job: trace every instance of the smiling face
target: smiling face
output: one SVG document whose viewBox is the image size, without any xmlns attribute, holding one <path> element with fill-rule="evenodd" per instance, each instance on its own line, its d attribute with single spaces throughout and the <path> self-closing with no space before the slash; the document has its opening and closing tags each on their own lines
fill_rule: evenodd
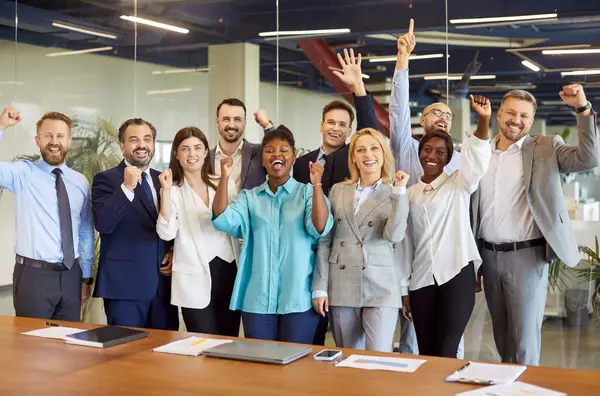
<svg viewBox="0 0 600 396">
<path fill-rule="evenodd" d="M 384 164 L 384 154 L 381 145 L 377 139 L 369 135 L 364 135 L 357 138 L 352 154 L 352 160 L 357 167 L 359 171 L 361 179 L 366 179 L 368 175 L 379 174 L 381 178 L 382 168 Z"/>
<path fill-rule="evenodd" d="M 334 109 L 329 111 L 324 115 L 324 119 L 320 126 L 323 142 L 323 146 L 330 151 L 334 151 L 344 146 L 351 130 L 351 119 L 349 114 L 346 110 L 340 109 Z"/>
<path fill-rule="evenodd" d="M 444 168 L 448 161 L 448 150 L 445 141 L 441 138 L 435 137 L 428 140 L 423 146 L 419 155 L 420 161 L 424 171 L 425 179 L 431 181 L 438 177 L 442 173 Z"/>
<path fill-rule="evenodd" d="M 121 150 L 124 158 L 131 166 L 135 166 L 143 170 L 149 165 L 154 155 L 155 148 L 154 143 L 154 137 L 152 131 L 148 125 L 129 125 L 123 135 L 123 140 L 120 144 Z"/>
<path fill-rule="evenodd" d="M 181 143 L 177 148 L 176 157 L 183 170 L 187 172 L 192 173 L 201 171 L 208 153 L 208 149 L 200 139 L 196 137 L 189 137 L 181 142 Z"/>
<path fill-rule="evenodd" d="M 497 113 L 498 125 L 501 133 L 503 137 L 512 142 L 516 142 L 528 133 L 534 121 L 535 110 L 533 104 L 525 100 L 511 97 L 505 99 Z"/>
<path fill-rule="evenodd" d="M 290 171 L 296 160 L 295 154 L 290 143 L 286 140 L 276 138 L 263 145 L 262 164 L 267 171 L 269 178 L 275 180 L 289 178 Z"/>
<path fill-rule="evenodd" d="M 420 120 L 420 123 L 426 134 L 435 131 L 439 131 L 449 133 L 452 126 L 453 113 L 449 107 L 442 103 L 436 103 L 426 107 Z"/>
<path fill-rule="evenodd" d="M 246 124 L 245 113 L 244 108 L 240 106 L 233 106 L 226 104 L 224 104 L 220 107 L 216 121 L 220 137 L 228 143 L 237 143 L 243 136 Z"/>
<path fill-rule="evenodd" d="M 65 122 L 60 120 L 46 119 L 42 123 L 38 129 L 35 139 L 36 143 L 39 148 L 43 159 L 49 164 L 55 166 L 61 165 L 64 161 L 69 150 L 72 139 L 69 127 Z"/>
</svg>

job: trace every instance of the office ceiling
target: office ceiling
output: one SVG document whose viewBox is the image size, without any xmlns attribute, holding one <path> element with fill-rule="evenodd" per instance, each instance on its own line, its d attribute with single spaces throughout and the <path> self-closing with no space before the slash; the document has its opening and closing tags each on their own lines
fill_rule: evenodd
<svg viewBox="0 0 600 396">
<path fill-rule="evenodd" d="M 491 2 L 476 0 L 447 0 L 448 11 L 443 0 L 279 0 L 279 29 L 286 30 L 348 28 L 352 33 L 315 37 L 325 39 L 335 50 L 351 45 L 365 57 L 395 55 L 395 38 L 406 31 L 409 17 L 415 18 L 417 41 L 416 54 L 446 53 L 446 19 L 507 16 L 558 13 L 558 19 L 533 23 L 490 25 L 476 27 L 448 24 L 449 73 L 461 74 L 478 50 L 479 75 L 495 75 L 496 79 L 471 81 L 471 91 L 488 94 L 497 106 L 503 93 L 512 87 L 522 87 L 531 91 L 541 103 L 538 116 L 546 118 L 550 124 L 565 124 L 575 120 L 568 107 L 558 105 L 560 87 L 569 82 L 584 83 L 590 100 L 600 108 L 600 75 L 562 76 L 561 72 L 585 68 L 600 68 L 600 54 L 572 55 L 545 55 L 529 48 L 583 45 L 600 48 L 600 0 L 510 0 Z M 277 14 L 274 0 L 130 0 L 9 0 L 0 0 L 0 39 L 14 40 L 15 7 L 18 18 L 18 42 L 76 50 L 112 45 L 113 50 L 101 54 L 133 59 L 136 42 L 138 60 L 159 63 L 177 67 L 205 67 L 208 63 L 208 45 L 246 41 L 261 45 L 261 80 L 276 81 L 276 42 L 258 37 L 259 32 L 276 30 Z M 280 40 L 279 60 L 281 84 L 328 92 L 332 89 L 298 47 L 295 38 Z M 411 98 L 414 113 L 446 93 L 446 80 L 426 80 L 422 77 L 411 78 Z M 369 78 L 368 83 L 385 104 L 390 86 L 385 81 L 393 74 L 394 62 L 372 63 L 365 59 L 362 66 Z M 137 16 L 159 21 L 189 29 L 189 34 L 180 34 L 138 24 L 137 42 L 132 22 L 120 19 L 120 15 L 134 15 L 137 2 Z M 446 74 L 446 58 L 411 61 L 411 75 Z M 116 39 L 96 37 L 53 26 L 54 21 L 116 35 Z M 522 64 L 522 60 L 529 60 L 541 67 L 542 71 L 534 72 Z M 453 91 L 454 81 L 450 81 L 449 92 Z"/>
</svg>

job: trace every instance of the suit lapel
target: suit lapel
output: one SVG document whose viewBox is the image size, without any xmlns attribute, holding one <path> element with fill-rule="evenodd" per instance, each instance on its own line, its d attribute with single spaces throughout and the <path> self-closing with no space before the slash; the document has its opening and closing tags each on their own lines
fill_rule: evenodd
<svg viewBox="0 0 600 396">
<path fill-rule="evenodd" d="M 244 139 L 242 147 L 242 159 L 241 180 L 242 190 L 245 184 L 250 164 L 252 159 L 253 149 L 253 145 L 252 145 Z"/>
<path fill-rule="evenodd" d="M 342 192 L 342 197 L 344 205 L 344 210 L 348 223 L 358 239 L 361 239 L 360 233 L 354 212 L 354 193 L 356 188 L 355 184 L 345 184 Z"/>
<path fill-rule="evenodd" d="M 532 170 L 533 164 L 533 155 L 535 144 L 535 140 L 531 137 L 528 134 L 523 143 L 521 151 L 522 151 L 523 177 L 525 190 L 528 195 L 531 181 Z"/>
<path fill-rule="evenodd" d="M 382 183 L 363 204 L 360 208 L 356 216 L 356 221 L 359 227 L 371 213 L 375 208 L 388 198 L 391 192 L 391 187 Z"/>
</svg>

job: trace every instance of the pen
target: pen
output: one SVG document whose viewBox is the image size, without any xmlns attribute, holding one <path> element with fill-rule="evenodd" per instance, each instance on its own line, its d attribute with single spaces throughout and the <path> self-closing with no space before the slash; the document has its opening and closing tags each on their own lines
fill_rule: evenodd
<svg viewBox="0 0 600 396">
<path fill-rule="evenodd" d="M 46 326 L 61 327 L 61 325 L 54 323 L 46 321 L 45 324 Z"/>
<path fill-rule="evenodd" d="M 333 364 L 334 365 L 336 365 L 340 363 L 349 357 L 347 356 L 341 356 L 341 357 L 334 361 Z"/>
<path fill-rule="evenodd" d="M 467 368 L 471 363 L 470 361 L 468 362 L 464 365 L 456 370 L 458 372 L 459 372 Z"/>
<path fill-rule="evenodd" d="M 203 338 L 193 343 L 191 346 L 195 346 L 207 340 L 205 339 L 207 338 Z"/>
</svg>

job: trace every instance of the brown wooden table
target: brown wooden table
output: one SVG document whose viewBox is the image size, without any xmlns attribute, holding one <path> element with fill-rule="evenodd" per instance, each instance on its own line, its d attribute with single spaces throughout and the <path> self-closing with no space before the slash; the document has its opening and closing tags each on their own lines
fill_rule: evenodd
<svg viewBox="0 0 600 396">
<path fill-rule="evenodd" d="M 426 357 L 427 361 L 414 373 L 402 373 L 334 367 L 331 362 L 317 362 L 309 356 L 285 366 L 243 362 L 211 358 L 183 356 L 151 352 L 153 348 L 180 339 L 190 337 L 190 333 L 151 330 L 149 338 L 105 349 L 99 349 L 66 344 L 62 341 L 24 336 L 19 333 L 44 327 L 44 320 L 0 316 L 0 395 L 108 395 L 112 396 L 129 395 L 316 395 L 401 395 L 434 396 L 451 395 L 476 388 L 470 385 L 443 382 L 444 378 L 466 362 L 460 360 Z M 529 367 L 521 377 L 522 381 L 575 395 L 600 395 L 600 372 L 540 367 Z M 391 355 L 381 353 L 343 349 L 343 354 Z M 90 324 L 58 322 L 70 327 L 87 328 L 98 327 Z M 313 347 L 313 353 L 321 349 Z"/>
</svg>

